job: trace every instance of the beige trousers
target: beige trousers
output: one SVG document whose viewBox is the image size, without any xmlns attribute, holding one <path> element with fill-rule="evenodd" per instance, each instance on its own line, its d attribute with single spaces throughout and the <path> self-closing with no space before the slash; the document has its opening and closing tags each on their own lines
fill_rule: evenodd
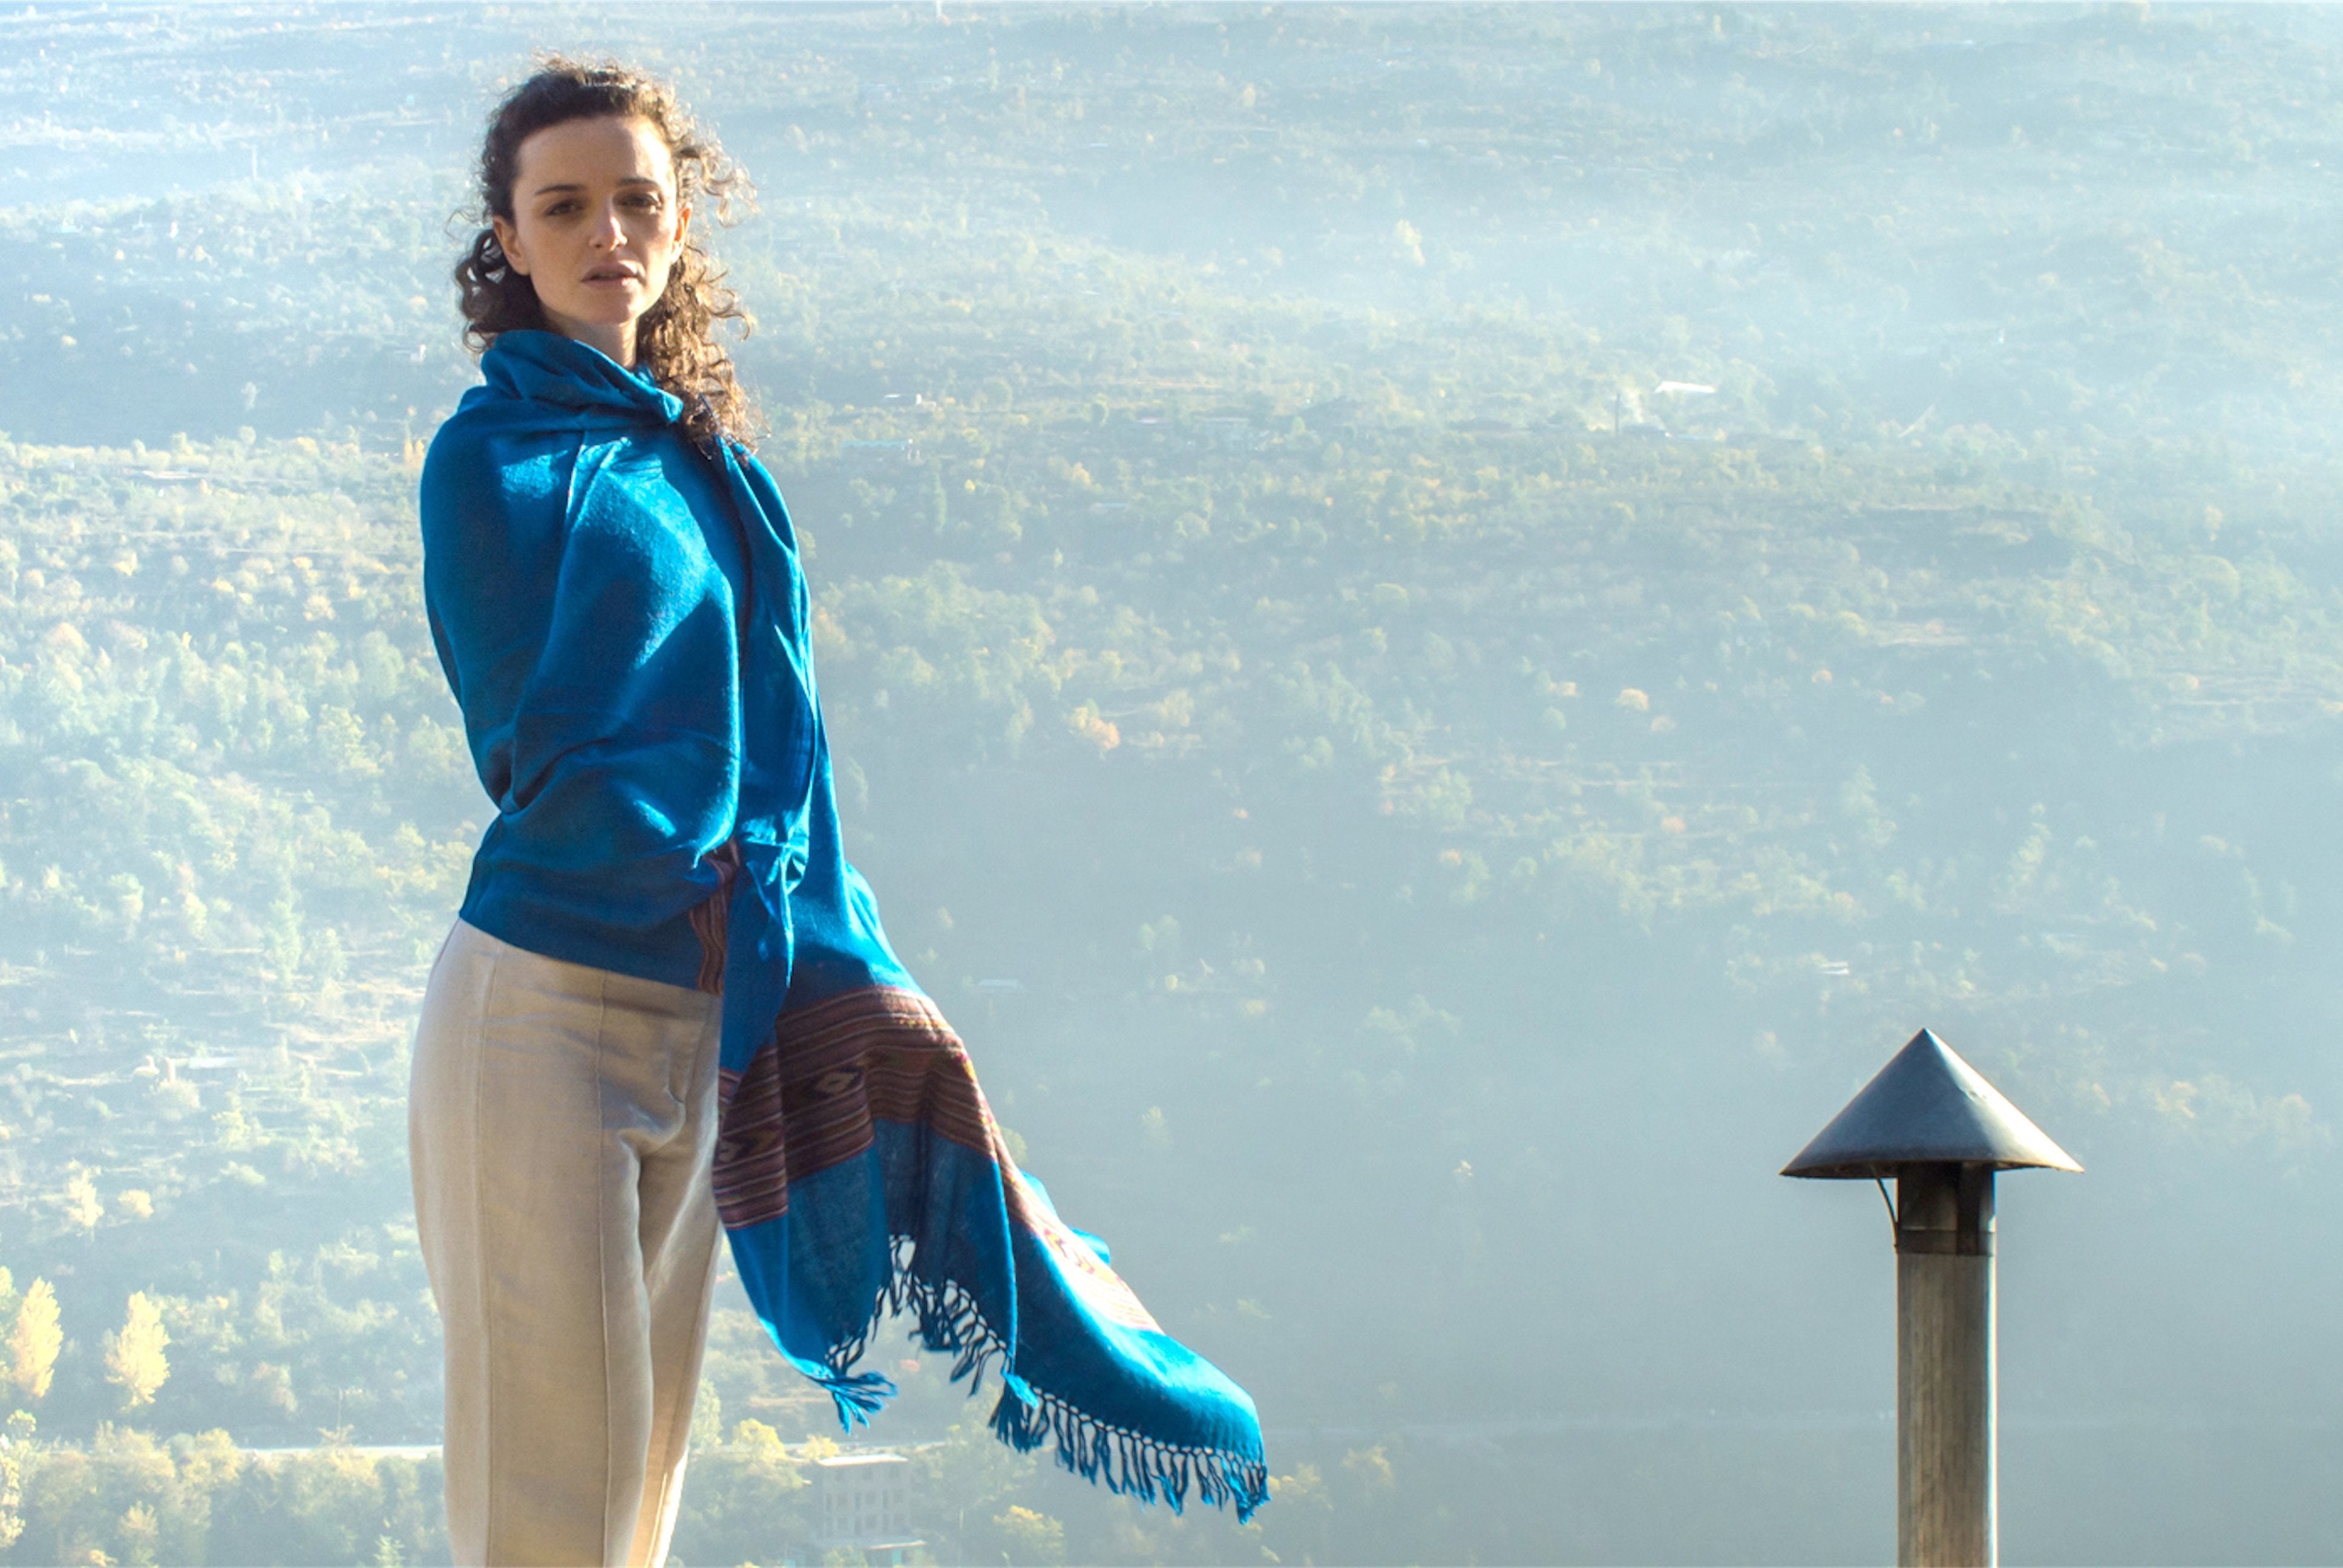
<svg viewBox="0 0 2343 1568">
<path fill-rule="evenodd" d="M 547 958 L 508 944 L 458 920 L 434 965 L 421 1010 L 410 1101 L 411 1159 L 421 1251 L 444 1324 L 446 1369 L 445 1472 L 450 1547 L 456 1564 L 663 1564 L 676 1520 L 710 1302 L 719 1228 L 709 1176 L 716 1131 L 719 1000 L 699 991 Z"/>
</svg>

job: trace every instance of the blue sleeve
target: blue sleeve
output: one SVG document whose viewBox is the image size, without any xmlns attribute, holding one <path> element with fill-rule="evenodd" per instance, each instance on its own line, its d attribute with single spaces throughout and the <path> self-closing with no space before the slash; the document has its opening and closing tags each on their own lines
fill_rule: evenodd
<svg viewBox="0 0 2343 1568">
<path fill-rule="evenodd" d="M 466 917 L 510 940 L 524 921 L 560 955 L 607 962 L 621 932 L 658 930 L 713 889 L 717 873 L 701 859 L 731 832 L 739 793 L 738 732 L 731 673 L 736 656 L 729 616 L 709 586 L 710 563 L 677 542 L 699 538 L 688 512 L 639 483 L 615 481 L 603 470 L 628 450 L 626 442 L 588 442 L 574 432 L 475 430 L 458 415 L 434 442 L 421 481 L 426 603 L 480 778 L 498 810 L 478 859 Z"/>
<path fill-rule="evenodd" d="M 445 425 L 427 453 L 419 495 L 425 606 L 441 665 L 464 718 L 468 743 L 483 786 L 501 809 L 511 790 L 514 699 L 526 688 L 546 646 L 561 555 L 570 478 L 578 447 L 578 437 L 500 437 L 465 430 L 460 417 Z"/>
</svg>

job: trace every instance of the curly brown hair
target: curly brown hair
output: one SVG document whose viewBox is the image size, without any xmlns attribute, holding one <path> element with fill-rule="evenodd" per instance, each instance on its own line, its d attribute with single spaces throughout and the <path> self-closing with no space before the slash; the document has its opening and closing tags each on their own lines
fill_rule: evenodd
<svg viewBox="0 0 2343 1568">
<path fill-rule="evenodd" d="M 585 61 L 544 55 L 536 72 L 507 94 L 489 120 L 478 170 L 479 206 L 468 219 L 483 225 L 454 270 L 468 345 L 482 351 L 502 332 L 548 327 L 532 282 L 511 267 L 488 220 L 514 220 L 513 188 L 521 143 L 539 130 L 577 120 L 605 117 L 643 119 L 658 130 L 672 158 L 679 200 L 707 209 L 719 225 L 733 222 L 735 203 L 746 206 L 754 196 L 747 176 L 693 118 L 668 84 L 610 60 Z M 737 377 L 729 352 L 715 339 L 715 323 L 728 320 L 745 337 L 752 320 L 694 231 L 681 244 L 664 291 L 637 324 L 638 367 L 649 379 L 684 402 L 686 431 L 705 446 L 721 438 L 749 442 L 759 421 Z"/>
</svg>

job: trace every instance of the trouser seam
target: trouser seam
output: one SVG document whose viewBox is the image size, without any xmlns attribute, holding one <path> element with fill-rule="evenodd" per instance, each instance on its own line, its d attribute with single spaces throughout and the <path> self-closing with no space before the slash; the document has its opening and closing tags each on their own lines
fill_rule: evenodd
<svg viewBox="0 0 2343 1568">
<path fill-rule="evenodd" d="M 498 1536 L 497 1401 L 496 1350 L 488 1309 L 488 1271 L 479 1165 L 485 1075 L 483 1047 L 486 1021 L 490 1013 L 503 953 L 500 946 L 491 952 L 479 1001 L 469 1022 L 468 1059 L 472 1101 L 466 1146 L 467 1197 L 475 1256 L 473 1261 L 477 1332 L 482 1340 L 481 1442 L 486 1501 L 482 1513 L 482 1561 L 495 1560 L 491 1544 Z"/>
<path fill-rule="evenodd" d="M 631 1529 L 626 1544 L 618 1545 L 613 1523 L 616 1426 L 614 1419 L 613 1358 L 610 1319 L 609 1223 L 608 1207 L 613 1185 L 605 1173 L 598 1173 L 596 1229 L 604 1395 L 604 1456 L 602 1553 L 604 1563 L 622 1561 L 631 1545 Z M 594 1065 L 598 1128 L 597 1137 L 604 1159 L 609 1158 L 614 1145 L 623 1149 L 623 1141 L 611 1139 L 608 1111 L 609 1077 L 606 1068 L 608 1051 L 609 978 L 607 971 L 598 971 Z"/>
<path fill-rule="evenodd" d="M 678 1416 L 695 1404 L 709 1317 L 714 1282 L 725 1241 L 719 1225 L 702 1278 L 691 1336 L 680 1360 L 693 1371 L 690 1378 L 678 1378 L 669 1392 L 669 1406 L 662 1414 L 671 1447 L 678 1440 Z M 698 1091 L 704 1060 L 719 1038 L 718 1029 L 705 1028 L 689 1060 L 683 1100 L 685 1126 L 693 1131 L 695 1146 L 706 1119 L 714 1114 L 713 1093 L 702 1097 Z M 669 1466 L 664 1454 L 657 1456 L 663 1469 L 649 1545 L 657 1555 L 660 1529 L 668 1516 L 672 1493 L 680 1486 L 688 1464 L 689 1436 L 688 1422 L 681 1430 L 682 1454 Z M 659 1568 L 655 1561 L 649 1568 Z"/>
</svg>

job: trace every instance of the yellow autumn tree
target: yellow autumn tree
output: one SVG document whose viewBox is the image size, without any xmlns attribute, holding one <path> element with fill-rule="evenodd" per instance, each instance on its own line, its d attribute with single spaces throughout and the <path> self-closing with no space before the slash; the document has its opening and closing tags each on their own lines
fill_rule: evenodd
<svg viewBox="0 0 2343 1568">
<path fill-rule="evenodd" d="M 106 1336 L 105 1359 L 107 1379 L 124 1390 L 124 1410 L 135 1410 L 150 1402 L 170 1374 L 164 1351 L 171 1340 L 161 1321 L 160 1307 L 143 1292 L 130 1295 L 124 1329 Z"/>
<path fill-rule="evenodd" d="M 103 1216 L 103 1204 L 97 1194 L 94 1180 L 89 1172 L 75 1167 L 65 1183 L 65 1208 L 67 1218 L 86 1233 L 93 1232 Z"/>
<path fill-rule="evenodd" d="M 1011 1505 L 1006 1513 L 995 1516 L 992 1523 L 1011 1550 L 1003 1553 L 1003 1560 L 1033 1564 L 1062 1564 L 1067 1561 L 1063 1524 L 1051 1516 L 1020 1505 Z"/>
<path fill-rule="evenodd" d="M 9 1342 L 11 1380 L 28 1399 L 37 1401 L 48 1392 L 62 1342 L 59 1311 L 54 1288 L 46 1280 L 37 1278 L 29 1285 L 16 1314 Z"/>
</svg>

